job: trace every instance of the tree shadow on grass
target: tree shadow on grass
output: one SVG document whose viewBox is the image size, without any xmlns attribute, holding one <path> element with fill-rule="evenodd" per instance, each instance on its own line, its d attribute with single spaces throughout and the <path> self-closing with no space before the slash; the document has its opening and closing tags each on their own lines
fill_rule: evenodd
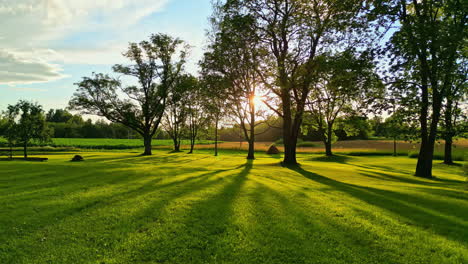
<svg viewBox="0 0 468 264">
<path fill-rule="evenodd" d="M 333 212 L 333 208 L 322 209 L 324 205 L 320 204 L 320 200 L 315 200 L 312 204 L 310 198 L 301 193 L 297 193 L 291 198 L 272 188 L 261 183 L 252 196 L 256 206 L 254 216 L 259 217 L 254 223 L 262 223 L 255 228 L 254 232 L 263 235 L 267 241 L 253 241 L 262 250 L 256 254 L 272 252 L 270 256 L 263 256 L 271 263 L 302 263 L 304 259 L 313 259 L 315 263 L 329 263 L 333 262 L 356 263 L 365 263 L 368 255 L 377 256 L 379 263 L 393 263 L 397 261 L 390 261 L 382 255 L 379 248 L 368 246 L 373 243 L 375 238 L 369 235 L 370 230 L 356 230 L 342 224 L 342 215 Z"/>
<path fill-rule="evenodd" d="M 367 203 L 378 207 L 398 215 L 405 219 L 410 224 L 417 226 L 424 229 L 430 229 L 442 236 L 464 243 L 466 243 L 466 237 L 468 237 L 468 224 L 466 220 L 466 213 L 468 209 L 450 203 L 411 194 L 396 192 L 344 183 L 306 170 L 299 166 L 291 166 L 288 168 L 309 179 L 331 187 L 354 197 Z"/>
<path fill-rule="evenodd" d="M 352 164 L 352 166 L 362 168 L 367 170 L 371 170 L 372 173 L 382 176 L 382 177 L 413 184 L 429 185 L 438 186 L 457 186 L 464 181 L 446 179 L 436 178 L 427 179 L 413 176 L 412 172 L 405 170 L 399 170 L 388 166 L 376 165 L 364 165 Z M 404 174 L 405 176 L 390 175 L 385 173 L 377 172 L 374 170 L 381 170 L 388 171 L 394 173 L 400 174 Z M 366 171 L 369 172 L 371 171 Z"/>
<path fill-rule="evenodd" d="M 177 214 L 168 216 L 174 221 L 173 226 L 169 226 L 162 230 L 163 234 L 159 234 L 157 239 L 150 239 L 137 246 L 126 261 L 131 262 L 157 261 L 163 263 L 187 263 L 191 260 L 203 260 L 209 262 L 214 256 L 218 256 L 217 262 L 229 256 L 234 252 L 230 247 L 229 241 L 225 240 L 226 236 L 231 235 L 230 223 L 233 216 L 233 203 L 238 196 L 246 180 L 249 173 L 253 166 L 253 161 L 249 159 L 246 163 L 238 167 L 243 169 L 239 172 L 222 178 L 223 180 L 218 182 L 223 185 L 219 192 L 211 193 L 206 193 L 208 197 L 194 202 L 187 211 L 182 211 Z M 148 227 L 143 226 L 139 228 L 145 230 L 150 228 L 151 224 L 147 224 Z M 147 208 L 143 214 L 143 216 L 149 212 Z M 152 205 L 150 210 L 154 210 L 154 205 Z"/>
<path fill-rule="evenodd" d="M 332 156 L 324 156 L 314 157 L 307 160 L 311 161 L 328 162 L 334 162 L 343 164 L 347 164 L 348 161 L 352 159 L 352 157 L 341 155 L 334 155 Z"/>
<path fill-rule="evenodd" d="M 118 190 L 102 195 L 82 198 L 77 201 L 70 204 L 58 205 L 46 205 L 37 204 L 36 207 L 40 208 L 40 214 L 33 216 L 38 223 L 30 227 L 35 229 L 27 232 L 33 237 L 42 237 L 44 230 L 53 230 L 57 229 L 56 224 L 69 222 L 73 223 L 74 230 L 81 230 L 80 239 L 86 239 L 86 241 L 94 241 L 97 243 L 92 243 L 92 247 L 99 248 L 101 252 L 105 252 L 109 250 L 109 246 L 102 247 L 102 241 L 106 241 L 107 245 L 119 245 L 115 240 L 116 237 L 108 236 L 103 237 L 102 234 L 108 232 L 104 230 L 115 230 L 119 233 L 118 238 L 121 239 L 122 233 L 131 232 L 142 232 L 141 222 L 145 225 L 152 224 L 159 219 L 159 215 L 170 202 L 194 192 L 200 191 L 209 187 L 220 183 L 220 180 L 210 180 L 213 176 L 231 169 L 222 169 L 202 174 L 184 179 L 162 184 L 160 182 L 160 178 L 155 178 L 145 182 L 140 182 L 139 186 L 129 189 Z M 138 208 L 143 207 L 137 214 L 131 214 L 119 212 L 116 208 L 128 207 L 129 203 Z M 59 244 L 53 244 L 54 250 L 60 250 L 62 244 L 51 239 L 50 242 Z M 30 252 L 25 255 L 34 256 L 41 252 Z M 145 201 L 152 200 L 151 205 L 146 208 Z M 66 230 L 60 231 L 54 231 L 60 237 L 60 232 L 67 232 Z M 44 221 L 48 219 L 56 219 L 52 222 Z M 67 243 L 63 243 L 64 251 Z M 103 214 L 103 210 L 109 213 Z M 70 226 L 65 223 L 64 227 Z M 94 256 L 87 256 L 92 259 Z"/>
</svg>

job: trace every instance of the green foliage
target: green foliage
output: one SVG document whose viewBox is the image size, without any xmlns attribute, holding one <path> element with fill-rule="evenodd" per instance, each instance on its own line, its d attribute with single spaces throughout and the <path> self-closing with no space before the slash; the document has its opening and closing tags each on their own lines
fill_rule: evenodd
<svg viewBox="0 0 468 264">
<path fill-rule="evenodd" d="M 189 47 L 182 40 L 163 34 L 154 34 L 148 40 L 137 43 L 130 43 L 128 49 L 122 54 L 134 64 L 130 65 L 117 64 L 112 67 L 115 73 L 135 78 L 138 85 L 124 86 L 120 78 L 113 78 L 108 75 L 95 73 L 90 77 L 84 77 L 82 81 L 76 84 L 78 87 L 69 103 L 70 108 L 86 114 L 92 114 L 102 116 L 113 122 L 120 123 L 130 128 L 145 138 L 145 155 L 151 155 L 151 139 L 157 131 L 165 110 L 167 96 L 182 73 Z"/>
<path fill-rule="evenodd" d="M 6 121 L 3 122 L 3 131 L 4 135 L 7 140 L 9 145 L 20 144 L 24 149 L 24 157 L 27 158 L 27 148 L 30 142 L 34 140 L 41 142 L 46 142 L 49 140 L 51 132 L 47 126 L 43 109 L 39 104 L 21 100 L 17 104 L 8 106 L 5 116 Z"/>
<path fill-rule="evenodd" d="M 372 133 L 371 126 L 366 116 L 363 116 L 352 114 L 351 115 L 337 119 L 335 133 L 339 139 L 368 139 Z"/>
<path fill-rule="evenodd" d="M 438 178 L 433 181 L 412 177 L 415 160 L 404 157 L 336 157 L 323 159 L 320 155 L 298 154 L 300 166 L 287 168 L 280 165 L 278 157 L 258 153 L 256 161 L 246 163 L 243 153 L 229 153 L 213 159 L 209 153 L 188 155 L 181 153 L 168 154 L 166 149 L 151 157 L 128 153 L 79 153 L 86 160 L 81 163 L 69 163 L 75 153 L 50 155 L 48 163 L 19 162 L 0 162 L 0 263 L 243 263 L 269 263 L 273 264 L 314 262 L 321 263 L 466 263 L 468 259 L 466 248 L 468 233 L 464 220 L 468 218 L 468 195 L 462 167 L 435 164 L 434 173 Z"/>
<path fill-rule="evenodd" d="M 46 121 L 48 122 L 61 123 L 65 123 L 69 121 L 69 120 L 73 118 L 73 114 L 64 109 L 51 109 L 47 112 L 46 117 Z"/>
</svg>

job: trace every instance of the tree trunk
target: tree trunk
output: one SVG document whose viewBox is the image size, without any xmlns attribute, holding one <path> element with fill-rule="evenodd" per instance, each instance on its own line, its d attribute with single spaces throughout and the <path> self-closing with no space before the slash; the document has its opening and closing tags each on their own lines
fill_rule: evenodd
<svg viewBox="0 0 468 264">
<path fill-rule="evenodd" d="M 433 111 L 432 118 L 430 126 L 429 134 L 428 136 L 427 126 L 422 127 L 422 139 L 421 146 L 418 158 L 418 162 L 415 175 L 421 177 L 428 178 L 432 178 L 432 163 L 433 159 L 435 142 L 437 134 L 437 127 L 439 120 L 442 100 L 442 96 L 439 94 L 433 94 Z M 427 125 L 427 114 L 424 118 Z M 423 130 L 425 131 L 425 135 L 423 134 Z"/>
<path fill-rule="evenodd" d="M 188 154 L 192 154 L 194 149 L 194 143 L 191 143 L 190 150 L 188 153 Z"/>
<path fill-rule="evenodd" d="M 397 156 L 397 146 L 396 139 L 394 136 L 393 145 L 393 156 Z"/>
<path fill-rule="evenodd" d="M 449 164 L 450 165 L 455 163 L 453 163 L 452 152 L 452 147 L 453 141 L 451 135 L 450 135 L 445 139 L 444 162 L 445 164 Z"/>
<path fill-rule="evenodd" d="M 332 145 L 330 141 L 329 143 L 328 139 L 326 142 L 325 140 L 325 144 L 326 156 L 333 156 L 332 149 Z"/>
<path fill-rule="evenodd" d="M 27 149 L 27 142 L 24 142 L 23 147 L 24 155 L 24 159 L 27 159 L 28 158 Z"/>
<path fill-rule="evenodd" d="M 152 137 L 149 132 L 148 132 L 143 135 L 144 139 L 144 147 L 145 149 L 143 155 L 152 155 L 152 147 L 151 143 L 152 141 Z"/>
<path fill-rule="evenodd" d="M 190 144 L 190 152 L 189 150 L 188 154 L 192 154 L 194 149 L 195 141 L 196 134 L 195 136 L 193 131 L 191 132 L 192 134 L 191 133 Z"/>
<path fill-rule="evenodd" d="M 452 105 L 453 103 L 450 96 L 447 99 L 447 105 L 445 111 L 445 127 L 446 129 L 444 137 L 445 141 L 444 158 L 444 163 L 447 164 L 453 164 L 452 153 L 453 135 L 454 135 L 453 131 L 452 116 Z"/>
<path fill-rule="evenodd" d="M 249 140 L 248 144 L 249 144 L 248 148 L 248 152 L 247 159 L 250 160 L 255 159 L 254 152 L 254 142 L 251 140 Z"/>
<path fill-rule="evenodd" d="M 219 120 L 218 116 L 216 116 L 215 125 L 215 152 L 214 156 L 218 156 L 218 120 Z"/>
<path fill-rule="evenodd" d="M 431 178 L 433 176 L 427 173 L 428 169 L 427 168 L 427 162 L 429 154 L 428 137 L 428 126 L 427 128 L 428 120 L 428 113 L 429 99 L 428 90 L 427 77 L 425 71 L 423 71 L 422 76 L 421 97 L 422 95 L 421 102 L 420 117 L 419 117 L 421 128 L 421 143 L 418 158 L 416 169 L 415 176 L 427 178 Z M 432 159 L 431 161 L 431 167 L 432 165 Z"/>
<path fill-rule="evenodd" d="M 255 133 L 255 104 L 254 106 L 253 98 L 251 98 L 250 107 L 251 107 L 250 116 L 250 134 L 248 140 L 248 145 L 249 143 L 248 150 L 247 160 L 252 160 L 255 158 L 254 153 Z"/>
<path fill-rule="evenodd" d="M 326 156 L 333 156 L 332 149 L 332 135 L 333 131 L 332 130 L 333 124 L 328 124 L 327 129 L 327 134 L 325 138 L 325 142 Z"/>
<path fill-rule="evenodd" d="M 174 137 L 173 141 L 174 145 L 174 150 L 175 152 L 179 152 L 180 150 L 180 141 L 176 138 L 178 137 Z"/>
<path fill-rule="evenodd" d="M 292 115 L 290 107 L 291 107 L 289 93 L 282 98 L 283 106 L 283 136 L 284 152 L 283 165 L 296 165 L 297 163 L 296 154 L 297 136 L 295 132 L 294 134 Z"/>
</svg>

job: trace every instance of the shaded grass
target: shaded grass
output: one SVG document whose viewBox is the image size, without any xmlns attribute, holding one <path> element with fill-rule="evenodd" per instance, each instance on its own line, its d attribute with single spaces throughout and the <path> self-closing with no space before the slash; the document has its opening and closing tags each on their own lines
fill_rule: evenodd
<svg viewBox="0 0 468 264">
<path fill-rule="evenodd" d="M 299 155 L 301 167 L 280 167 L 279 160 L 259 153 L 257 160 L 245 162 L 244 153 L 228 152 L 219 157 L 212 157 L 210 153 L 191 154 L 156 151 L 155 155 L 150 157 L 129 153 L 96 152 L 84 153 L 85 163 L 69 163 L 69 155 L 54 154 L 47 163 L 17 162 L 0 163 L 0 263 L 463 263 L 468 261 L 468 188 L 461 168 L 434 163 L 434 173 L 438 179 L 422 179 L 411 176 L 416 160 L 405 157 L 339 156 L 328 158 L 317 155 Z"/>
</svg>

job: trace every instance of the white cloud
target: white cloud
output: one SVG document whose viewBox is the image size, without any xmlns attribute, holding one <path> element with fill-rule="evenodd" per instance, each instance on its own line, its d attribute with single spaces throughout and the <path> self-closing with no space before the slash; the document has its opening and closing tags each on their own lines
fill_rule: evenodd
<svg viewBox="0 0 468 264">
<path fill-rule="evenodd" d="M 171 0 L 32 0 L 0 0 L 0 83 L 22 83 L 45 82 L 63 77 L 60 66 L 50 63 L 68 63 L 113 64 L 121 57 L 122 47 L 113 46 L 109 48 L 106 42 L 84 48 L 78 47 L 70 47 L 73 41 L 64 41 L 64 39 L 78 36 L 83 33 L 98 33 L 102 32 L 120 34 L 143 18 L 161 10 Z M 99 48 L 106 45 L 108 48 Z"/>
<path fill-rule="evenodd" d="M 166 5 L 169 0 L 54 0 L 0 0 L 0 16 L 2 20 L 0 37 L 7 40 L 6 45 L 13 44 L 23 46 L 33 46 L 48 41 L 58 39 L 71 34 L 79 32 L 93 32 L 105 29 L 118 31 L 128 26 L 135 24 L 141 19 L 155 12 L 159 11 Z M 3 41 L 0 45 L 5 45 Z"/>
<path fill-rule="evenodd" d="M 19 83 L 24 84 L 42 82 L 46 82 L 59 79 L 65 77 L 61 72 L 61 68 L 56 65 L 48 63 L 38 58 L 34 59 L 33 56 L 23 56 L 9 52 L 4 50 L 0 50 L 0 84 L 17 84 Z"/>
</svg>

